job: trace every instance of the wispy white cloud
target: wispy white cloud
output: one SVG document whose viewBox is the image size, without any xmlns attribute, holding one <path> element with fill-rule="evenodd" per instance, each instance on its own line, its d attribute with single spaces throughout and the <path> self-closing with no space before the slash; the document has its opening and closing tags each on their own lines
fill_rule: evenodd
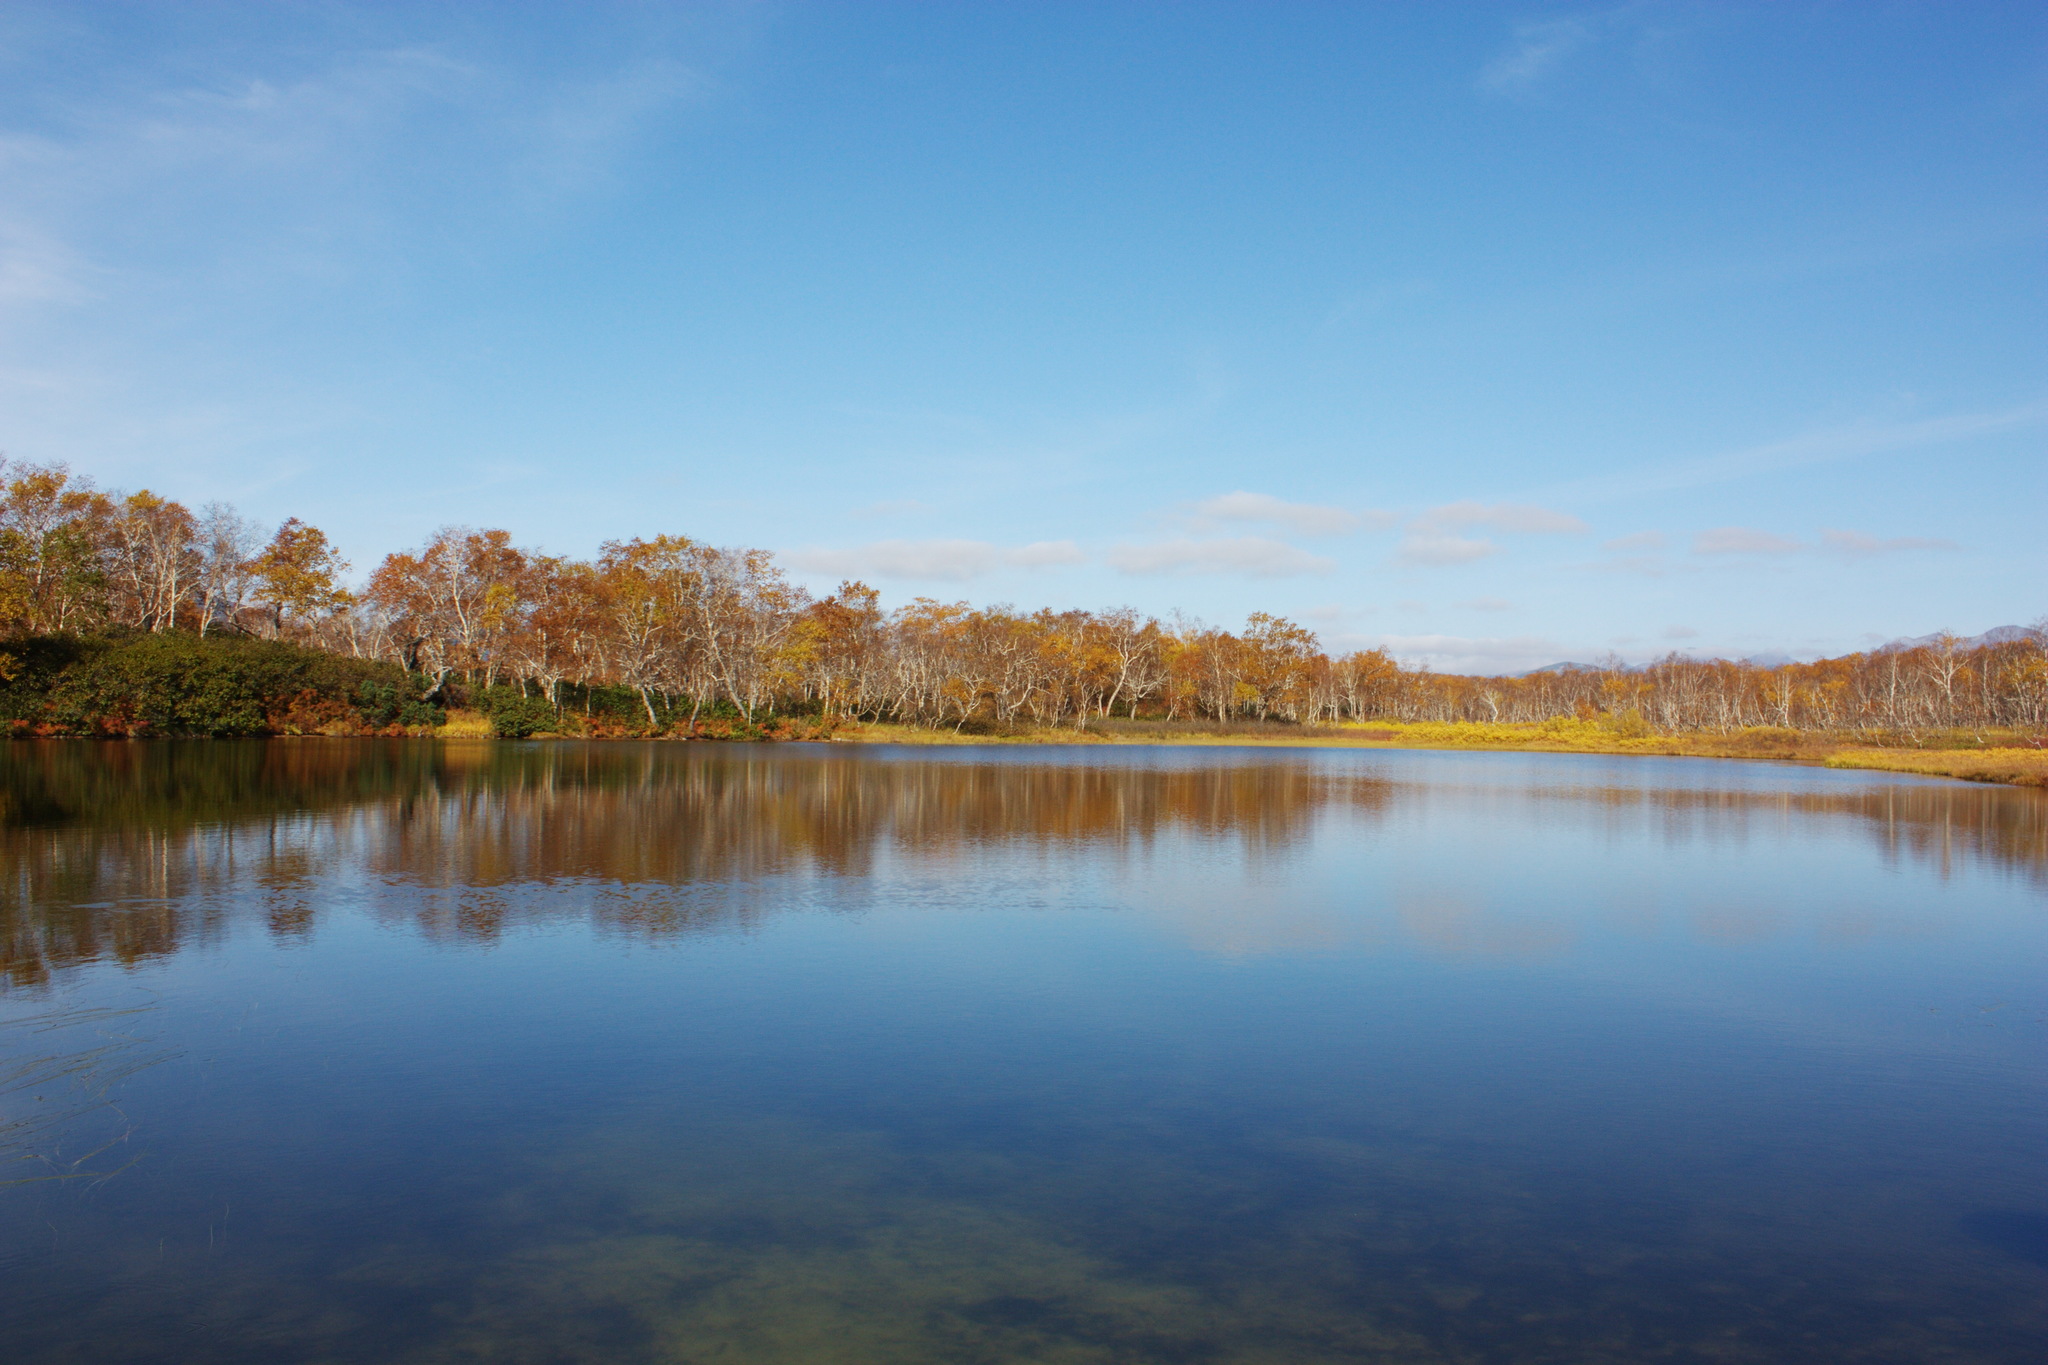
<svg viewBox="0 0 2048 1365">
<path fill-rule="evenodd" d="M 931 505 L 914 498 L 907 499 L 884 500 L 851 509 L 846 515 L 858 517 L 885 517 L 921 514 L 932 510 Z"/>
<path fill-rule="evenodd" d="M 1626 574 L 1654 578 L 1668 577 L 1672 567 L 1663 558 L 1653 555 L 1630 555 L 1586 566 L 1600 572 Z"/>
<path fill-rule="evenodd" d="M 657 55 L 638 60 L 594 78 L 566 84 L 554 90 L 521 130 L 526 149 L 513 168 L 529 191 L 551 196 L 585 189 L 610 177 L 622 153 L 650 120 L 672 105 L 706 94 L 709 84 L 701 74 L 670 58 Z"/>
<path fill-rule="evenodd" d="M 1004 568 L 1041 569 L 1086 563 L 1089 556 L 1071 541 L 1044 541 L 1006 548 L 989 542 L 963 539 L 902 540 L 897 538 L 846 549 L 811 549 L 783 552 L 780 557 L 793 568 L 801 571 L 850 576 L 956 582 L 980 577 Z"/>
<path fill-rule="evenodd" d="M 1412 520 L 1395 556 L 1396 563 L 1412 566 L 1449 566 L 1475 562 L 1498 552 L 1500 545 L 1484 537 L 1459 534 L 1477 526 L 1508 534 L 1580 534 L 1590 529 L 1577 517 L 1532 504 L 1504 503 L 1487 504 L 1468 500 L 1439 505 Z"/>
<path fill-rule="evenodd" d="M 648 49 L 534 65 L 457 51 L 477 33 L 466 20 L 365 21 L 339 41 L 229 42 L 109 54 L 119 18 L 87 16 L 48 35 L 31 61 L 0 51 L 10 95 L 0 121 L 0 399 L 12 448 L 42 458 L 66 457 L 125 482 L 247 488 L 291 462 L 317 469 L 322 457 L 296 454 L 359 435 L 389 404 L 354 388 L 345 368 L 303 364 L 256 380 L 263 354 L 222 362 L 249 335 L 286 348 L 322 335 L 337 289 L 355 306 L 451 261 L 474 283 L 601 190 L 669 110 L 699 93 L 679 68 Z M 354 41 L 366 32 L 451 32 L 451 43 Z"/>
<path fill-rule="evenodd" d="M 1504 637 L 1467 637 L 1444 634 L 1390 635 L 1333 636 L 1327 643 L 1334 649 L 1384 648 L 1408 666 L 1425 665 L 1437 671 L 1486 675 L 1513 673 L 1572 658 L 1567 647 L 1546 637 L 1531 635 Z"/>
<path fill-rule="evenodd" d="M 1287 543 L 1261 537 L 1247 536 L 1212 540 L 1181 539 L 1144 545 L 1119 545 L 1108 554 L 1107 562 L 1124 573 L 1138 575 L 1236 574 L 1249 577 L 1268 578 L 1328 573 L 1336 567 L 1333 560 L 1315 555 Z"/>
<path fill-rule="evenodd" d="M 1583 17 L 1563 17 L 1517 24 L 1510 45 L 1483 68 L 1478 81 L 1483 89 L 1509 95 L 1525 93 L 1559 69 L 1573 53 L 1588 45 L 1595 36 L 1595 22 Z"/>
<path fill-rule="evenodd" d="M 1590 529 L 1581 518 L 1535 505 L 1506 503 L 1484 504 L 1473 501 L 1460 501 L 1432 508 L 1412 524 L 1416 529 L 1426 532 L 1452 531 L 1473 526 L 1484 526 L 1503 532 L 1527 534 L 1582 534 Z"/>
<path fill-rule="evenodd" d="M 1682 624 L 1667 627 L 1661 634 L 1663 639 L 1675 641 L 1699 638 L 1700 632 L 1696 629 Z"/>
<path fill-rule="evenodd" d="M 86 301 L 96 294 L 92 278 L 98 273 L 81 253 L 38 225 L 11 214 L 0 214 L 0 306 L 15 304 L 73 304 Z M 0 173 L 6 169 L 6 158 L 0 155 Z"/>
<path fill-rule="evenodd" d="M 1513 609 L 1514 603 L 1502 598 L 1493 596 L 1483 596 L 1454 604 L 1465 609 L 1489 612 L 1507 611 Z"/>
<path fill-rule="evenodd" d="M 1908 537 L 1881 538 L 1860 532 L 1829 529 L 1822 532 L 1822 542 L 1825 548 L 1847 556 L 1859 558 L 1901 552 L 1954 550 L 1959 548 L 1956 542 L 1942 538 Z"/>
<path fill-rule="evenodd" d="M 1758 476 L 1775 475 L 1806 466 L 1860 459 L 1905 450 L 1939 446 L 1977 438 L 2036 428 L 2048 423 L 2048 399 L 2004 408 L 1905 421 L 1865 421 L 1817 430 L 1799 436 L 1698 458 L 1666 462 L 1553 486 L 1547 495 L 1577 502 L 1611 502 Z"/>
<path fill-rule="evenodd" d="M 1703 530 L 1695 535 L 1692 548 L 1696 555 L 1780 555 L 1799 552 L 1808 548 L 1802 542 L 1757 529 L 1731 526 Z"/>
<path fill-rule="evenodd" d="M 1069 540 L 1035 542 L 1003 551 L 1004 563 L 1015 567 L 1040 568 L 1082 564 L 1088 562 L 1088 556 L 1077 544 Z"/>
<path fill-rule="evenodd" d="M 1369 526 L 1384 527 L 1394 520 L 1391 514 L 1376 511 L 1358 512 L 1336 506 L 1291 502 L 1270 495 L 1239 490 L 1207 499 L 1194 505 L 1188 523 L 1196 530 L 1209 530 L 1219 523 L 1250 523 L 1272 525 L 1306 535 L 1339 535 Z"/>
<path fill-rule="evenodd" d="M 1626 45 L 1640 64 L 1671 44 L 1698 21 L 1685 7 L 1654 0 L 1621 0 L 1513 23 L 1506 46 L 1481 68 L 1476 83 L 1482 91 L 1511 98 L 1533 96 L 1559 81 L 1569 68 L 1582 67 L 1601 49 Z"/>
<path fill-rule="evenodd" d="M 1429 531 L 1415 531 L 1405 537 L 1395 557 L 1398 563 L 1417 566 L 1444 566 L 1471 563 L 1496 553 L 1499 547 L 1491 541 L 1481 538 L 1469 538 Z"/>
<path fill-rule="evenodd" d="M 1097 485 L 1114 472 L 1200 427 L 1232 390 L 1229 377 L 1208 364 L 1191 365 L 1184 386 L 1109 409 L 956 411 L 838 403 L 830 410 L 855 420 L 870 448 L 866 463 L 909 486 L 943 484 L 953 496 L 1014 498 L 1014 487 L 1026 482 L 1042 494 Z M 1166 520 L 1184 524 L 1189 507 L 1182 504 Z"/>
<path fill-rule="evenodd" d="M 41 397 L 56 395 L 79 398 L 90 392 L 93 387 L 88 377 L 74 370 L 63 370 L 27 365 L 12 365 L 0 361 L 0 402 L 10 395 L 17 398 L 26 395 Z"/>
<path fill-rule="evenodd" d="M 1602 543 L 1601 549 L 1618 552 L 1659 551 L 1667 546 L 1667 537 L 1660 531 L 1644 531 L 1614 538 Z"/>
<path fill-rule="evenodd" d="M 403 236 L 410 224 L 444 215 L 451 203 L 496 232 L 598 186 L 666 110 L 702 93 L 707 84 L 689 69 L 659 53 L 636 56 L 605 70 L 539 79 L 464 58 L 439 44 L 338 50 L 311 69 L 295 66 L 292 53 L 226 56 L 180 83 L 143 84 L 87 102 L 51 103 L 38 133 L 0 132 L 0 302 L 97 299 L 147 273 L 199 284 L 210 260 L 244 284 L 260 270 L 330 277 L 359 264 L 352 253 Z"/>
</svg>

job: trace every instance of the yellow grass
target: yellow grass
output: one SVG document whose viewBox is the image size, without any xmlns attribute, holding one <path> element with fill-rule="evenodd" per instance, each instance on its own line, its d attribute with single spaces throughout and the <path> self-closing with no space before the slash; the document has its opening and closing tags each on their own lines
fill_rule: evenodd
<svg viewBox="0 0 2048 1365">
<path fill-rule="evenodd" d="M 1294 734 L 1283 728 L 1212 733 L 1162 722 L 1114 725 L 1111 729 L 1031 728 L 995 734 L 977 734 L 888 723 L 864 723 L 843 728 L 831 736 L 835 741 L 929 746 L 1087 744 L 1360 748 L 1602 753 L 1783 760 L 1850 769 L 1881 770 L 2025 786 L 2048 787 L 2048 749 L 2009 747 L 1928 748 L 1868 746 L 1842 737 L 1763 726 L 1729 733 L 1657 734 L 1607 720 L 1556 719 L 1539 723 L 1430 722 L 1369 722 L 1319 726 Z M 488 718 L 477 711 L 453 710 L 437 736 L 453 739 L 489 739 L 493 732 Z"/>
<path fill-rule="evenodd" d="M 1237 746 L 1567 752 L 1768 759 L 2048 787 L 2048 750 L 2006 747 L 1958 748 L 1878 748 L 1829 734 L 1763 727 L 1720 733 L 1660 734 L 1606 720 L 1558 719 L 1539 723 L 1431 722 L 1366 722 L 1317 727 L 1299 735 L 1283 731 L 1214 733 L 1162 723 L 1115 727 L 1112 731 L 1036 728 L 995 735 L 957 734 L 951 730 L 866 722 L 834 736 L 849 742 L 922 745 L 1049 744 L 1143 744 L 1185 746 Z"/>
<path fill-rule="evenodd" d="M 468 710 L 449 710 L 445 724 L 433 732 L 438 737 L 448 739 L 489 738 L 494 736 L 495 732 L 489 718 L 482 713 Z"/>
<path fill-rule="evenodd" d="M 1066 728 L 1036 728 L 992 734 L 957 733 L 949 727 L 931 728 L 884 722 L 863 722 L 840 729 L 831 737 L 837 742 L 898 744 L 924 746 L 1108 743 L 1107 736 L 1092 732 L 1079 732 Z"/>
<path fill-rule="evenodd" d="M 1973 781 L 2048 788 L 2048 749 L 1994 748 L 1975 750 L 1918 750 L 1851 748 L 1829 755 L 1824 762 L 1832 768 L 1874 769 L 1950 777 Z"/>
<path fill-rule="evenodd" d="M 1223 734 L 1164 722 L 1145 722 L 1141 728 L 1118 723 L 1108 729 L 1032 728 L 993 734 L 977 734 L 885 723 L 863 723 L 834 737 L 850 741 L 920 745 L 1026 744 L 1138 744 L 1188 746 L 1435 748 L 1795 758 L 1816 756 L 1838 746 L 1796 730 L 1743 730 L 1730 735 L 1665 735 L 1621 729 L 1598 722 L 1573 719 L 1538 723 L 1428 722 L 1372 722 L 1314 726 L 1293 734 L 1283 728 L 1232 730 Z"/>
</svg>

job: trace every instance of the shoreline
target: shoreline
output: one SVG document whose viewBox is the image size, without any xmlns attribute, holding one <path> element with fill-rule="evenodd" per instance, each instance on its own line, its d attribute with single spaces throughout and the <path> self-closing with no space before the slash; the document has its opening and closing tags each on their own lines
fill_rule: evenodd
<svg viewBox="0 0 2048 1365">
<path fill-rule="evenodd" d="M 1767 761 L 1846 770 L 1879 771 L 2048 791 L 2048 748 L 2037 741 L 1903 745 L 1884 745 L 1821 733 L 1768 729 L 1678 735 L 1617 733 L 1596 721 L 1538 722 L 1353 722 L 1307 728 L 1296 734 L 1233 726 L 1173 729 L 1168 722 L 1113 721 L 1083 729 L 1040 727 L 999 733 L 970 733 L 885 722 L 854 722 L 825 734 L 763 735 L 750 742 L 901 745 L 910 747 L 1035 746 L 1225 747 L 1545 753 Z M 456 711 L 445 727 L 381 733 L 305 731 L 235 737 L 246 739 L 424 739 L 463 744 L 525 742 L 496 735 L 482 716 Z M 720 743 L 749 741 L 729 735 L 580 735 L 538 732 L 525 741 Z M 78 741 L 89 737 L 12 735 L 23 742 Z M 101 740 L 147 738 L 205 741 L 209 736 L 101 736 Z"/>
<path fill-rule="evenodd" d="M 929 746 L 1082 744 L 1166 747 L 1251 747 L 1566 753 L 1772 761 L 1849 770 L 1885 771 L 1990 784 L 2048 789 L 2048 749 L 1990 743 L 1979 747 L 1887 747 L 1805 732 L 1740 731 L 1727 735 L 1621 735 L 1601 732 L 1592 722 L 1519 724 L 1374 722 L 1328 727 L 1321 734 L 1285 735 L 1164 730 L 1144 736 L 1105 730 L 1040 729 L 1011 734 L 973 735 L 907 726 L 865 722 L 831 738 L 832 743 L 888 743 Z"/>
</svg>

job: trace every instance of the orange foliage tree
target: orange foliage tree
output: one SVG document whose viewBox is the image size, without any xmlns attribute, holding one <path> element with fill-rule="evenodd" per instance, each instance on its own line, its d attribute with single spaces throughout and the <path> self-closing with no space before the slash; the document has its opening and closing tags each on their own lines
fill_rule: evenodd
<svg viewBox="0 0 2048 1365">
<path fill-rule="evenodd" d="M 872 586 L 851 581 L 819 600 L 789 582 L 766 551 L 715 547 L 676 534 L 608 542 L 586 562 L 518 547 L 504 529 L 443 528 L 418 549 L 386 556 L 357 596 L 341 583 L 349 567 L 322 531 L 292 518 L 259 549 L 256 528 L 219 503 L 198 514 L 156 494 L 110 495 L 59 466 L 0 465 L 0 635 L 175 629 L 258 631 L 361 657 L 390 660 L 431 678 L 431 696 L 455 682 L 486 689 L 504 685 L 563 710 L 565 690 L 617 689 L 650 730 L 698 731 L 708 712 L 749 732 L 766 717 L 796 713 L 950 726 L 1087 726 L 1148 716 L 1180 722 L 1595 721 L 1627 733 L 1748 728 L 1901 731 L 1974 727 L 2048 729 L 2048 633 L 2038 628 L 1975 644 L 1944 633 L 1921 645 L 1773 667 L 1672 655 L 1641 667 L 1560 668 L 1513 678 L 1443 675 L 1404 666 L 1378 648 L 1331 656 L 1301 624 L 1255 612 L 1240 631 L 1130 611 L 1025 611 L 920 598 L 889 612 Z"/>
</svg>

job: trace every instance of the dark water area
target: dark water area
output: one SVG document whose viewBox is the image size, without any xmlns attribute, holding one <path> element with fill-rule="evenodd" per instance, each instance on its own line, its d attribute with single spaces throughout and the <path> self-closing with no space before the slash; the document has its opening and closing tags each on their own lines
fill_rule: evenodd
<svg viewBox="0 0 2048 1365">
<path fill-rule="evenodd" d="M 9 1362 L 2040 1362 L 2048 1349 L 2048 801 L 2032 791 L 1773 765 L 1561 755 L 1281 750 L 970 749 L 285 741 L 13 744 L 0 755 L 0 1343 Z"/>
</svg>

